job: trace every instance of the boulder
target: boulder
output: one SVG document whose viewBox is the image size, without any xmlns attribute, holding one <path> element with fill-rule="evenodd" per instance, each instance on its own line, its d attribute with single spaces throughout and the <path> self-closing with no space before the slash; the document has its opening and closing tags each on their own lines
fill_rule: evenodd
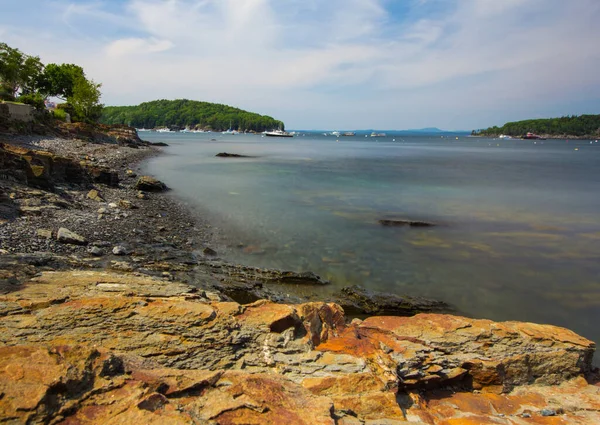
<svg viewBox="0 0 600 425">
<path fill-rule="evenodd" d="M 136 183 L 135 188 L 140 191 L 157 192 L 162 192 L 168 189 L 166 185 L 162 182 L 152 177 L 148 176 L 141 176 Z"/>
<path fill-rule="evenodd" d="M 99 247 L 95 246 L 93 246 L 87 251 L 93 256 L 99 257 L 104 255 L 104 250 Z"/>
<path fill-rule="evenodd" d="M 126 247 L 123 245 L 118 245 L 114 247 L 113 246 L 112 253 L 115 255 L 120 256 L 129 255 L 131 251 Z"/>
<path fill-rule="evenodd" d="M 57 240 L 62 243 L 68 244 L 81 245 L 87 245 L 87 241 L 84 237 L 73 232 L 66 228 L 59 228 L 57 235 Z"/>
</svg>

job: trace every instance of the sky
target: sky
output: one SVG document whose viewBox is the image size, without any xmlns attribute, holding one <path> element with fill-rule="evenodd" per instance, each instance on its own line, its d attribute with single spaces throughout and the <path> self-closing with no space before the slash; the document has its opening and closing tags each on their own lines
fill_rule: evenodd
<svg viewBox="0 0 600 425">
<path fill-rule="evenodd" d="M 83 66 L 87 76 L 102 85 L 102 102 L 107 105 L 132 105 L 151 100 L 183 98 L 228 104 L 284 120 L 287 129 L 407 129 L 437 127 L 449 130 L 472 130 L 515 120 L 600 112 L 600 0 L 78 0 L 0 0 L 0 41 L 40 58 L 45 63 L 74 63 Z"/>
</svg>

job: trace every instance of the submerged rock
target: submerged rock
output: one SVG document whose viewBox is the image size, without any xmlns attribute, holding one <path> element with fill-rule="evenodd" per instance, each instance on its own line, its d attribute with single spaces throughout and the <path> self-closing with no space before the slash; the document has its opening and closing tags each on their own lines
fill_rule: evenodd
<svg viewBox="0 0 600 425">
<path fill-rule="evenodd" d="M 378 221 L 380 225 L 386 226 L 390 226 L 397 227 L 401 226 L 420 227 L 427 227 L 436 226 L 436 224 L 431 222 L 400 219 L 383 219 Z"/>
<path fill-rule="evenodd" d="M 239 154 L 235 154 L 223 152 L 215 155 L 216 157 L 231 158 L 249 158 L 252 156 L 243 155 Z"/>
<path fill-rule="evenodd" d="M 342 306 L 347 315 L 385 315 L 412 316 L 419 313 L 447 313 L 455 311 L 450 305 L 441 301 L 419 297 L 403 296 L 366 290 L 366 289 L 359 286 L 356 285 L 343 288 L 340 292 L 333 300 Z"/>
</svg>

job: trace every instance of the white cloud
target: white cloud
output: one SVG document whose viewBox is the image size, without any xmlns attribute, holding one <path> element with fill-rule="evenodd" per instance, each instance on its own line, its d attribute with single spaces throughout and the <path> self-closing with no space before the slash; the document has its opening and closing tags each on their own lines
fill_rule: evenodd
<svg viewBox="0 0 600 425">
<path fill-rule="evenodd" d="M 149 53 L 153 53 L 165 51 L 173 47 L 173 43 L 167 40 L 159 40 L 152 38 L 148 39 L 136 38 L 127 38 L 123 39 L 120 39 L 110 43 L 106 48 L 106 53 L 110 58 L 117 59 L 122 56 L 139 55 L 143 55 Z"/>
<path fill-rule="evenodd" d="M 46 60 L 81 63 L 95 80 L 102 82 L 106 104 L 131 104 L 156 98 L 189 98 L 233 104 L 279 117 L 294 127 L 415 127 L 428 125 L 470 127 L 513 108 L 515 102 L 527 102 L 542 111 L 549 101 L 557 104 L 561 99 L 600 98 L 600 78 L 595 70 L 600 66 L 600 52 L 596 45 L 600 30 L 595 24 L 600 16 L 600 2 L 589 0 L 566 2 L 559 0 L 457 0 L 442 13 L 418 16 L 431 3 L 423 1 L 410 2 L 415 12 L 402 17 L 391 11 L 388 0 L 128 0 L 124 6 L 111 1 L 65 5 L 59 14 L 69 25 L 43 29 L 54 33 L 44 40 L 36 28 L 15 30 L 0 18 L 0 28 L 5 27 L 4 35 Z M 454 97 L 451 108 L 444 108 L 440 98 Z"/>
</svg>

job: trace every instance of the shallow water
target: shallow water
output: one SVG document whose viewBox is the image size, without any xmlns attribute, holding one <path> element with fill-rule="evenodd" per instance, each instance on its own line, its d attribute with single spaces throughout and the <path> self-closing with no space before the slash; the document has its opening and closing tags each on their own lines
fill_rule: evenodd
<svg viewBox="0 0 600 425">
<path fill-rule="evenodd" d="M 140 133 L 143 139 L 167 142 L 166 154 L 146 163 L 147 171 L 164 181 L 221 227 L 229 247 L 225 254 L 228 259 L 250 265 L 316 272 L 333 281 L 329 291 L 354 283 L 377 290 L 430 297 L 450 302 L 465 314 L 497 320 L 521 320 L 565 326 L 599 343 L 600 339 L 600 142 L 560 140 L 532 141 L 426 136 L 389 136 L 385 138 L 336 137 L 309 134 L 291 139 L 273 139 L 250 135 Z M 433 221 L 441 225 L 429 228 L 389 228 L 377 224 L 381 218 L 402 218 Z M 215 158 L 218 151 L 249 155 L 255 158 Z"/>
</svg>

